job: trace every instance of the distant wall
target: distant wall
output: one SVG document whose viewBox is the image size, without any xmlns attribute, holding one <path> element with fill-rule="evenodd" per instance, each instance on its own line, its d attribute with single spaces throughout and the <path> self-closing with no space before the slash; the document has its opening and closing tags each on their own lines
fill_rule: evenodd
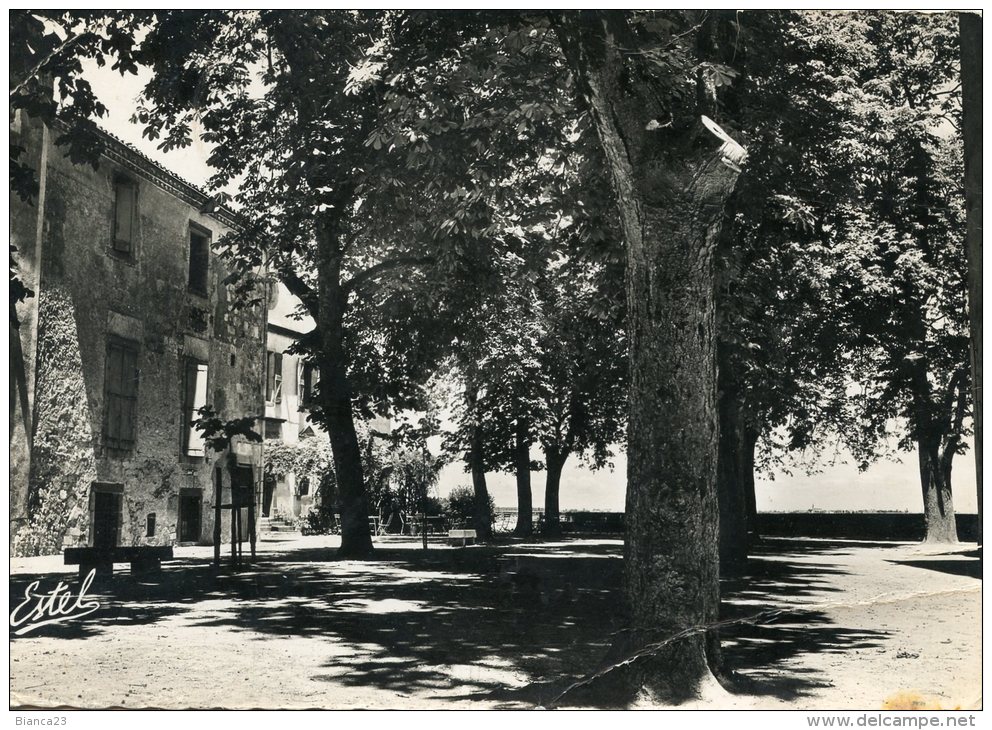
<svg viewBox="0 0 992 730">
<path fill-rule="evenodd" d="M 759 513 L 757 526 L 759 534 L 767 536 L 794 536 L 857 539 L 916 541 L 922 540 L 924 536 L 924 518 L 922 514 L 900 513 L 860 513 L 805 512 L 801 513 Z M 959 540 L 970 542 L 976 541 L 978 532 L 977 514 L 956 514 Z"/>
<path fill-rule="evenodd" d="M 922 514 L 902 513 L 855 513 L 800 512 L 796 513 L 758 513 L 758 534 L 770 537 L 809 537 L 872 540 L 919 541 L 924 538 L 924 519 Z M 599 511 L 569 511 L 562 513 L 562 532 L 569 533 L 619 534 L 624 532 L 624 513 Z M 975 542 L 978 532 L 978 522 L 976 514 L 956 514 L 959 540 L 966 542 Z M 516 523 L 516 510 L 497 510 L 497 531 L 510 531 Z M 539 528 L 542 518 L 542 510 L 534 510 L 535 525 Z"/>
</svg>

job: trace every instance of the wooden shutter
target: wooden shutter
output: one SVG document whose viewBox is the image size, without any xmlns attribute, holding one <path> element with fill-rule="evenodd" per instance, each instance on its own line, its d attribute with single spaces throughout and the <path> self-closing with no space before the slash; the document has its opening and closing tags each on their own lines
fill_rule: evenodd
<svg viewBox="0 0 992 730">
<path fill-rule="evenodd" d="M 137 350 L 123 347 L 122 352 L 121 412 L 121 419 L 120 438 L 123 445 L 129 447 L 134 444 L 135 438 L 137 413 L 136 408 L 137 403 L 138 375 Z"/>
<path fill-rule="evenodd" d="M 203 294 L 207 294 L 208 288 L 209 258 L 209 238 L 197 232 L 190 232 L 190 251 L 188 285 L 190 289 Z"/>
<path fill-rule="evenodd" d="M 105 412 L 105 438 L 107 446 L 114 448 L 120 448 L 120 434 L 121 408 L 119 394 L 122 366 L 122 349 L 115 343 L 110 343 L 108 347 L 105 380 Z"/>
<path fill-rule="evenodd" d="M 138 380 L 139 376 L 137 360 L 138 354 L 137 348 L 118 341 L 112 341 L 108 344 L 104 391 L 105 397 L 105 412 L 104 429 L 105 443 L 109 448 L 122 450 L 131 448 L 135 440 L 137 409 Z"/>
<path fill-rule="evenodd" d="M 273 402 L 280 403 L 282 398 L 282 353 L 274 353 L 274 367 L 273 390 Z"/>
<path fill-rule="evenodd" d="M 184 448 L 187 456 L 205 456 L 205 443 L 202 432 L 192 427 L 192 421 L 198 418 L 197 410 L 206 404 L 207 394 L 208 365 L 192 360 L 187 360 L 185 371 L 184 400 Z"/>
<path fill-rule="evenodd" d="M 271 403 L 274 389 L 274 379 L 275 371 L 274 360 L 275 354 L 271 351 L 267 351 L 266 358 L 266 373 L 265 400 Z"/>
<path fill-rule="evenodd" d="M 134 234 L 136 188 L 134 184 L 125 180 L 117 180 L 114 185 L 115 189 L 115 217 L 114 240 L 113 244 L 114 250 L 124 253 L 131 253 Z"/>
</svg>

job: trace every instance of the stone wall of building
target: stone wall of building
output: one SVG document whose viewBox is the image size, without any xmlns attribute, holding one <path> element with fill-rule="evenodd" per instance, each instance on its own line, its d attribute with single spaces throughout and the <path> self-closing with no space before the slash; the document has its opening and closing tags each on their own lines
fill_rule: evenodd
<svg viewBox="0 0 992 730">
<path fill-rule="evenodd" d="M 225 418 L 261 416 L 265 329 L 263 308 L 233 309 L 223 280 L 227 274 L 219 258 L 210 254 L 206 296 L 189 289 L 190 231 L 208 232 L 214 242 L 227 231 L 222 215 L 200 214 L 207 197 L 110 137 L 99 168 L 72 164 L 57 147 L 48 146 L 44 188 L 36 207 L 12 204 L 11 240 L 26 239 L 40 213 L 40 264 L 35 296 L 19 307 L 21 356 L 27 389 L 33 394 L 28 419 L 34 436 L 27 447 L 28 485 L 11 483 L 15 554 L 55 553 L 67 546 L 92 544 L 94 492 L 108 490 L 121 494 L 119 545 L 176 543 L 181 495 L 189 517 L 190 499 L 201 498 L 200 530 L 194 542 L 210 544 L 213 532 L 214 469 L 221 466 L 225 487 L 230 485 L 227 454 L 185 455 L 182 446 L 185 360 L 190 357 L 207 364 L 207 401 Z M 122 451 L 109 448 L 104 435 L 108 341 L 117 337 L 135 345 L 137 352 L 137 400 L 133 447 Z M 137 190 L 133 256 L 121 256 L 112 250 L 115 198 L 114 183 L 121 175 L 134 182 Z M 24 123 L 13 137 L 26 147 L 41 140 L 38 128 Z M 260 450 L 242 458 L 260 489 Z M 12 454 L 24 472 L 24 448 L 13 444 Z M 25 270 L 32 271 L 31 257 L 25 254 Z"/>
</svg>

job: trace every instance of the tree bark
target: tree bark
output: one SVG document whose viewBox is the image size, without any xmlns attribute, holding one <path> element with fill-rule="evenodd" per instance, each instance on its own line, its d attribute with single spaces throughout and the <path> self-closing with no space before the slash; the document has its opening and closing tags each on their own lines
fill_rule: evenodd
<svg viewBox="0 0 992 730">
<path fill-rule="evenodd" d="M 978 543 L 982 543 L 982 460 L 983 456 L 982 391 L 982 345 L 983 341 L 982 288 L 982 264 L 983 260 L 982 239 L 983 194 L 982 187 L 983 105 L 982 18 L 974 13 L 960 13 L 959 18 L 961 46 L 962 99 L 966 210 L 966 246 L 968 269 L 968 302 L 970 322 L 972 393 L 974 428 L 974 444 L 977 483 Z"/>
<path fill-rule="evenodd" d="M 469 451 L 469 466 L 471 471 L 475 503 L 473 526 L 476 531 L 478 541 L 489 541 L 492 536 L 492 523 L 489 508 L 489 494 L 487 490 L 484 450 L 484 436 L 481 423 L 481 415 L 478 410 L 476 391 L 470 387 L 467 393 L 468 405 L 475 421 L 472 427 L 472 433 Z"/>
<path fill-rule="evenodd" d="M 925 541 L 929 543 L 957 543 L 956 523 L 950 483 L 951 458 L 942 459 L 938 440 L 918 439 L 918 453 L 924 509 L 925 531 Z"/>
<path fill-rule="evenodd" d="M 354 181 L 342 170 L 329 174 L 318 165 L 304 174 L 312 190 L 325 185 L 335 190 L 333 213 L 320 215 L 315 222 L 317 283 L 315 320 L 317 332 L 321 382 L 319 398 L 323 424 L 328 431 L 338 489 L 342 541 L 338 553 L 343 557 L 367 557 L 373 552 L 369 521 L 369 504 L 352 407 L 352 389 L 349 381 L 344 336 L 344 319 L 348 292 L 342 285 L 342 228 L 354 197 Z M 321 116 L 319 107 L 322 94 L 314 92 L 313 85 L 321 81 L 313 74 L 314 62 L 313 49 L 299 41 L 308 32 L 306 16 L 286 13 L 267 26 L 270 36 L 289 66 L 288 81 L 295 90 L 294 105 L 300 130 L 310 130 Z M 294 271 L 281 271 L 280 275 L 287 286 L 309 309 L 313 303 L 312 294 Z M 353 101 L 346 98 L 340 103 L 345 104 Z"/>
<path fill-rule="evenodd" d="M 518 418 L 515 431 L 515 443 L 514 456 L 517 493 L 517 519 L 513 535 L 520 537 L 530 537 L 533 533 L 533 516 L 532 493 L 529 450 L 530 446 L 529 424 L 526 418 Z"/>
<path fill-rule="evenodd" d="M 324 424 L 327 428 L 333 457 L 341 519 L 341 545 L 338 552 L 343 557 L 366 557 L 372 554 L 373 548 L 368 519 L 369 507 L 359 445 L 353 417 L 351 389 L 347 373 L 347 361 L 345 357 L 343 317 L 346 304 L 346 296 L 341 287 L 341 252 L 338 238 L 332 228 L 325 224 L 318 224 L 318 295 L 319 317 L 316 321 L 319 329 L 321 378 L 320 399 Z"/>
<path fill-rule="evenodd" d="M 627 67 L 623 47 L 635 47 L 621 16 L 584 14 L 561 19 L 559 33 L 564 52 L 586 97 L 611 172 L 625 239 L 631 380 L 628 452 L 624 591 L 630 631 L 623 632 L 613 647 L 611 665 L 636 653 L 640 658 L 627 668 L 633 684 L 666 701 L 682 701 L 698 695 L 701 686 L 719 666 L 719 642 L 714 633 L 703 628 L 717 620 L 719 604 L 717 465 L 718 458 L 717 385 L 713 256 L 724 208 L 739 173 L 724 162 L 697 118 L 677 120 L 682 132 L 651 133 L 652 121 L 671 117 L 661 101 L 665 98 L 650 75 Z M 743 149 L 723 147 L 720 151 L 742 162 Z M 688 629 L 688 634 L 674 642 L 658 643 Z"/>
<path fill-rule="evenodd" d="M 745 427 L 741 471 L 741 475 L 747 516 L 748 536 L 749 545 L 753 545 L 761 537 L 758 527 L 755 486 L 755 451 L 759 433 L 753 428 Z"/>
<path fill-rule="evenodd" d="M 545 451 L 546 471 L 544 526 L 543 530 L 545 535 L 551 537 L 556 537 L 562 535 L 560 516 L 560 484 L 563 467 L 568 455 L 550 451 Z"/>
</svg>

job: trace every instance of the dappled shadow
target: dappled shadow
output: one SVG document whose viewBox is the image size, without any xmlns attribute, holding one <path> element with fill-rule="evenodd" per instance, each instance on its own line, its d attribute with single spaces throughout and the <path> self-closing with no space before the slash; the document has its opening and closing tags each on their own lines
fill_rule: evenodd
<svg viewBox="0 0 992 730">
<path fill-rule="evenodd" d="M 842 555 L 853 548 L 892 548 L 892 543 L 774 538 L 764 541 L 753 550 L 745 574 L 721 581 L 721 620 L 736 622 L 721 631 L 721 646 L 729 689 L 735 693 L 769 695 L 788 701 L 831 685 L 828 678 L 807 667 L 796 666 L 794 659 L 816 653 L 837 653 L 876 647 L 887 634 L 867 628 L 837 626 L 825 612 L 804 608 L 824 601 L 840 592 L 837 579 L 847 572 L 825 558 Z"/>
<path fill-rule="evenodd" d="M 546 705 L 570 684 L 598 668 L 623 620 L 621 613 L 622 545 L 618 540 L 569 539 L 422 550 L 387 544 L 378 547 L 374 559 L 363 561 L 338 560 L 334 548 L 276 546 L 240 572 L 215 571 L 208 559 L 185 558 L 164 564 L 161 574 L 137 578 L 123 571 L 91 593 L 101 602 L 100 612 L 81 620 L 38 630 L 42 635 L 68 639 L 97 637 L 122 625 L 170 623 L 238 632 L 242 640 L 261 641 L 277 636 L 316 640 L 327 647 L 327 659 L 312 679 L 346 686 L 379 688 L 403 696 L 414 693 L 454 699 L 483 699 L 507 706 Z M 834 584 L 843 571 L 826 556 L 846 545 L 827 541 L 773 540 L 760 545 L 744 576 L 723 581 L 722 620 L 742 620 L 722 633 L 725 663 L 739 691 L 791 698 L 829 684 L 827 679 L 797 665 L 796 659 L 816 652 L 840 652 L 872 646 L 885 635 L 859 627 L 835 626 L 826 614 L 796 610 L 767 623 L 751 624 L 743 620 L 769 609 L 817 603 L 838 590 Z M 19 574 L 11 577 L 11 607 L 33 579 L 49 589 L 59 576 Z M 626 698 L 599 695 L 570 695 L 564 703 L 573 706 L 622 704 Z"/>
<path fill-rule="evenodd" d="M 371 561 L 338 560 L 333 549 L 315 548 L 268 552 L 241 572 L 214 571 L 208 559 L 187 559 L 168 562 L 159 574 L 138 579 L 120 569 L 110 582 L 90 592 L 103 606 L 96 614 L 39 632 L 58 638 L 96 638 L 119 625 L 172 620 L 188 625 L 238 631 L 249 641 L 281 636 L 314 639 L 337 644 L 331 658 L 313 679 L 354 686 L 372 686 L 400 693 L 421 691 L 480 692 L 527 684 L 532 678 L 580 675 L 603 654 L 615 621 L 620 584 L 620 547 L 579 541 L 533 546 L 519 544 L 424 551 L 383 545 Z M 56 576 L 21 574 L 11 578 L 12 595 L 23 594 L 23 587 L 37 579 L 50 591 Z"/>
</svg>

